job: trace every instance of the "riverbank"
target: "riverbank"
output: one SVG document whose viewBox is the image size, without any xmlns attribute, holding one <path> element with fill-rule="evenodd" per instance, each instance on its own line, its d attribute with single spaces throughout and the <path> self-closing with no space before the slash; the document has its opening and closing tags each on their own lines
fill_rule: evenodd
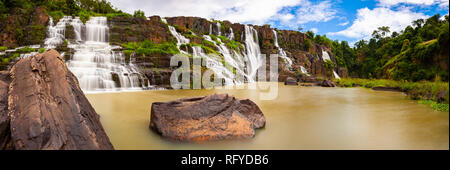
<svg viewBox="0 0 450 170">
<path fill-rule="evenodd" d="M 400 81 L 381 79 L 369 79 L 347 78 L 342 79 L 335 79 L 334 81 L 337 86 L 344 87 L 353 87 L 376 88 L 385 88 L 398 89 L 398 90 L 406 93 L 410 99 L 419 100 L 419 103 L 429 105 L 435 110 L 446 112 L 449 112 L 449 82 L 432 82 L 426 81 L 416 82 Z"/>
</svg>

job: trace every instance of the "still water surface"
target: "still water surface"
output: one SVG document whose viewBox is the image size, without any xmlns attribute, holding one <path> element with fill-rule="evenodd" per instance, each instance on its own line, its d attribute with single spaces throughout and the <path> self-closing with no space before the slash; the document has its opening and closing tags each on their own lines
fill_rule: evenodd
<svg viewBox="0 0 450 170">
<path fill-rule="evenodd" d="M 113 93 L 89 94 L 87 96 L 92 105 L 101 117 L 101 121 L 112 143 L 116 149 L 156 149 L 160 150 L 185 149 L 444 149 L 449 150 L 449 113 L 434 111 L 429 107 L 408 99 L 403 94 L 395 92 L 383 92 L 360 88 L 331 88 L 288 86 L 279 84 L 278 90 L 279 94 L 277 99 L 269 101 L 259 100 L 259 90 L 171 90 Z M 227 93 L 240 98 L 250 98 L 260 107 L 267 119 L 266 127 L 257 131 L 253 139 L 246 140 L 211 142 L 198 144 L 173 142 L 163 138 L 149 129 L 150 111 L 152 102 L 163 102 L 188 97 L 207 95 L 215 93 Z"/>
</svg>

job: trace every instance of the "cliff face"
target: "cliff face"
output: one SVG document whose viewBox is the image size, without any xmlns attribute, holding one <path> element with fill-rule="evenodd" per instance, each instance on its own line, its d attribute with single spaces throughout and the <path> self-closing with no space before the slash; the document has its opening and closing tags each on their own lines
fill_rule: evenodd
<svg viewBox="0 0 450 170">
<path fill-rule="evenodd" d="M 191 34 L 196 36 L 186 36 L 191 43 L 202 44 L 203 40 L 202 35 L 221 35 L 230 38 L 231 29 L 234 35 L 231 39 L 241 44 L 245 44 L 245 25 L 237 23 L 232 23 L 228 21 L 211 21 L 203 18 L 195 17 L 172 17 L 166 18 L 167 24 L 163 23 L 159 16 L 153 16 L 146 20 L 141 18 L 125 17 L 116 17 L 109 20 L 111 39 L 111 43 L 119 43 L 148 40 L 157 43 L 176 41 L 170 32 L 167 25 L 173 26 L 181 35 Z M 308 77 L 301 74 L 301 66 L 305 68 L 314 77 L 321 77 L 323 78 L 330 77 L 329 71 L 324 65 L 324 61 L 321 56 L 323 50 L 328 52 L 332 61 L 336 64 L 336 60 L 330 49 L 312 42 L 312 46 L 305 50 L 305 41 L 309 38 L 304 34 L 298 31 L 280 30 L 275 29 L 278 35 L 274 35 L 274 29 L 267 25 L 262 26 L 252 26 L 258 33 L 258 41 L 262 54 L 278 54 L 279 51 L 275 44 L 275 37 L 277 38 L 278 44 L 286 53 L 287 57 L 292 60 L 292 68 L 288 68 L 285 62 L 280 59 L 279 64 L 279 81 L 283 81 L 288 77 L 296 77 L 297 79 L 306 81 Z M 162 54 L 153 54 L 145 57 L 137 56 L 132 56 L 135 60 L 137 65 L 140 66 L 151 82 L 151 84 L 158 85 L 168 85 L 170 76 L 173 69 L 169 67 L 170 61 L 170 56 Z M 345 68 L 336 68 L 337 73 L 345 78 L 347 74 Z M 203 44 L 214 49 L 216 47 Z M 191 52 L 191 49 L 182 49 Z M 243 48 L 239 52 L 245 52 Z"/>
<path fill-rule="evenodd" d="M 13 9 L 10 14 L 6 15 L 0 15 L 0 46 L 11 47 L 9 48 L 20 46 L 39 44 L 42 44 L 45 38 L 46 34 L 46 28 L 49 18 L 45 11 L 44 7 L 36 7 L 36 8 L 29 10 L 22 9 L 18 8 Z"/>
</svg>

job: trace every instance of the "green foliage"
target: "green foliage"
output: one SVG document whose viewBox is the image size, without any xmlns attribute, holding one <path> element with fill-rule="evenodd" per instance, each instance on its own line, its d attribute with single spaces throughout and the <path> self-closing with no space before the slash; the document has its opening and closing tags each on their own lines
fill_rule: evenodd
<svg viewBox="0 0 450 170">
<path fill-rule="evenodd" d="M 25 47 L 21 49 L 19 49 L 15 52 L 17 53 L 28 53 L 37 51 L 33 48 Z"/>
<path fill-rule="evenodd" d="M 47 50 L 44 48 L 40 48 L 38 52 L 41 53 L 45 52 Z"/>
<path fill-rule="evenodd" d="M 312 46 L 312 44 L 310 40 L 308 39 L 306 39 L 304 45 L 304 49 L 305 51 L 309 51 Z"/>
<path fill-rule="evenodd" d="M 134 11 L 133 17 L 137 17 L 144 18 L 146 17 L 144 11 L 139 10 L 135 10 L 137 11 Z"/>
<path fill-rule="evenodd" d="M 332 51 L 337 57 L 338 65 L 344 64 L 349 71 L 351 76 L 365 78 L 380 78 L 400 80 L 418 81 L 425 80 L 433 80 L 437 75 L 444 81 L 449 81 L 448 68 L 448 64 L 445 59 L 446 57 L 448 62 L 448 44 L 449 34 L 448 35 L 449 26 L 447 20 L 440 21 L 440 15 L 436 15 L 426 20 L 421 19 L 417 20 L 412 23 L 415 27 L 409 26 L 399 33 L 395 32 L 389 36 L 390 31 L 388 27 L 381 27 L 374 31 L 372 39 L 368 41 L 363 40 L 356 42 L 354 48 L 349 48 L 337 43 L 332 43 Z M 317 35 L 314 39 L 318 44 L 323 43 L 326 39 Z M 343 58 L 344 63 L 341 63 L 339 58 Z"/>
<path fill-rule="evenodd" d="M 442 82 L 438 81 L 434 82 L 425 81 L 417 82 L 412 82 L 403 80 L 399 81 L 383 79 L 368 79 L 346 78 L 343 78 L 334 80 L 338 86 L 347 87 L 352 87 L 359 86 L 367 88 L 371 88 L 379 86 L 384 87 L 391 87 L 398 88 L 407 93 L 410 98 L 416 100 L 428 100 L 430 99 L 436 102 L 441 103 L 448 104 L 449 102 L 448 96 L 449 86 L 449 82 Z M 434 97 L 441 92 L 447 92 L 447 95 L 443 101 Z"/>
<path fill-rule="evenodd" d="M 7 50 L 9 48 L 2 46 L 0 46 L 0 52 Z"/>
<path fill-rule="evenodd" d="M 449 104 L 439 103 L 436 102 L 431 100 L 419 100 L 419 104 L 423 104 L 428 105 L 434 109 L 435 110 L 445 112 L 449 112 Z"/>
<path fill-rule="evenodd" d="M 144 56 L 145 55 L 149 55 L 157 53 L 162 54 L 174 55 L 179 53 L 179 51 L 176 45 L 172 43 L 166 43 L 156 44 L 148 40 L 145 40 L 145 41 L 137 43 L 135 42 L 131 42 L 122 44 L 122 47 L 126 48 L 124 49 L 125 54 L 130 55 L 134 52 L 138 55 Z"/>
</svg>

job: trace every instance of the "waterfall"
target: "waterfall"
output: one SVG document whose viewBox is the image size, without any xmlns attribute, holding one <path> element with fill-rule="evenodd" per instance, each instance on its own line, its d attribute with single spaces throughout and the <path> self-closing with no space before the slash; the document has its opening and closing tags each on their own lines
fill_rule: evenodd
<svg viewBox="0 0 450 170">
<path fill-rule="evenodd" d="M 227 38 L 230 40 L 234 40 L 234 35 L 235 37 L 233 29 L 230 27 L 230 32 Z"/>
<path fill-rule="evenodd" d="M 330 60 L 331 60 L 331 59 L 327 51 L 323 50 L 322 51 L 322 55 L 323 53 L 322 57 L 323 61 Z"/>
<path fill-rule="evenodd" d="M 218 22 L 216 24 L 218 31 L 218 36 L 221 36 L 221 24 L 222 23 Z"/>
<path fill-rule="evenodd" d="M 68 47 L 74 50 L 74 54 L 68 62 L 67 60 L 67 66 L 78 79 L 81 89 L 86 92 L 99 91 L 141 90 L 148 87 L 148 81 L 132 63 L 126 64 L 124 54 L 120 51 L 121 47 L 117 46 L 111 46 L 108 41 L 109 31 L 106 17 L 93 17 L 84 25 L 78 17 L 73 19 L 69 16 L 65 16 L 54 26 L 52 18 L 50 19 L 48 31 L 48 36 L 44 43 L 47 48 L 54 48 L 64 42 L 65 38 L 65 29 L 69 23 L 74 29 L 76 42 L 72 44 L 69 42 Z M 85 37 L 82 36 L 82 31 L 85 31 Z"/>
<path fill-rule="evenodd" d="M 233 73 L 220 62 L 220 59 L 217 58 L 206 54 L 204 53 L 202 48 L 199 46 L 193 46 L 192 48 L 193 52 L 193 56 L 198 57 L 200 57 L 206 60 L 206 67 L 214 71 L 215 75 L 216 76 L 224 79 L 225 80 L 225 84 L 223 85 L 233 85 L 236 83 L 234 79 L 235 78 Z"/>
<path fill-rule="evenodd" d="M 252 27 L 247 25 L 245 25 L 245 38 L 246 52 L 246 56 L 244 57 L 246 60 L 248 76 L 248 81 L 253 83 L 256 79 L 256 75 L 258 68 L 262 65 L 260 55 L 261 54 L 258 39 L 258 34 L 256 30 Z"/>
<path fill-rule="evenodd" d="M 331 62 L 331 59 L 327 51 L 323 50 L 322 51 L 323 55 L 322 56 L 323 61 L 330 60 Z M 333 70 L 333 74 L 336 79 L 340 79 L 340 76 L 336 73 L 337 72 Z"/>
<path fill-rule="evenodd" d="M 73 21 L 69 24 L 74 28 L 75 36 L 75 40 L 78 41 L 82 41 L 82 29 L 84 29 L 85 28 L 83 23 L 82 22 L 79 17 L 77 17 L 71 20 Z"/>
<path fill-rule="evenodd" d="M 285 62 L 287 67 L 290 68 L 292 67 L 292 61 L 289 57 L 288 59 L 286 52 L 280 47 L 279 48 L 277 33 L 275 30 L 272 30 L 274 34 L 274 43 L 275 47 L 277 47 L 279 52 L 279 56 L 284 59 L 284 63 Z"/>
<path fill-rule="evenodd" d="M 191 43 L 189 42 L 191 41 L 176 31 L 175 27 L 168 25 L 170 26 L 168 26 L 171 33 L 176 39 L 177 41 L 177 46 L 179 50 L 183 53 L 187 53 L 179 48 L 183 44 Z"/>
<path fill-rule="evenodd" d="M 302 66 L 300 66 L 300 69 L 302 73 L 308 76 L 310 76 L 310 75 L 307 70 L 307 69 Z"/>
<path fill-rule="evenodd" d="M 340 76 L 333 70 L 334 77 L 337 79 L 340 79 Z"/>
<path fill-rule="evenodd" d="M 55 25 L 54 24 L 53 19 L 51 16 L 49 19 L 49 24 L 47 32 L 48 37 L 44 40 L 44 44 L 46 49 L 53 49 L 57 46 L 63 43 L 65 39 L 65 32 L 66 26 L 72 19 L 72 17 L 70 16 L 63 16 L 65 17 L 61 18 L 59 22 Z"/>
<path fill-rule="evenodd" d="M 93 17 L 88 21 L 86 23 L 86 41 L 103 42 L 108 42 L 107 37 L 109 34 L 109 29 L 107 25 L 107 18 L 105 17 Z"/>
</svg>

